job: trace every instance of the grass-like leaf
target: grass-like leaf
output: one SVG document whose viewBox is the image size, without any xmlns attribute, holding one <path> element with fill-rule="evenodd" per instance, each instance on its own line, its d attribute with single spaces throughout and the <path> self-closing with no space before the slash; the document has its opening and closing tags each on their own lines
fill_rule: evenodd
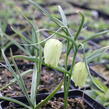
<svg viewBox="0 0 109 109">
<path fill-rule="evenodd" d="M 59 11 L 61 15 L 63 24 L 65 25 L 63 26 L 67 26 L 68 25 L 66 17 L 63 10 L 61 6 L 58 6 Z"/>
<path fill-rule="evenodd" d="M 49 93 L 51 94 L 49 95 L 43 100 L 38 104 L 36 105 L 35 109 L 38 109 L 49 101 L 56 93 L 56 92 L 60 90 L 63 84 L 63 79 L 59 84 L 53 91 L 54 92 Z"/>
<path fill-rule="evenodd" d="M 42 66 L 42 49 L 41 44 L 38 44 L 37 46 L 38 48 L 39 49 L 34 51 L 36 56 L 36 60 L 35 58 L 36 61 L 37 57 L 39 57 L 39 61 L 38 59 L 37 63 L 35 62 L 34 70 L 33 74 L 32 79 L 31 94 L 31 101 L 32 101 L 35 108 L 36 104 L 36 96 L 37 90 L 39 83 L 40 79 L 40 75 Z M 36 39 L 36 43 L 39 43 L 40 42 L 39 35 L 40 37 L 39 31 L 37 34 L 36 31 L 37 30 L 39 29 L 37 27 L 36 30 L 34 26 L 33 36 L 34 35 L 33 39 Z"/>
<path fill-rule="evenodd" d="M 36 74 L 40 72 L 37 71 L 36 63 L 35 66 L 34 71 L 32 77 L 32 84 L 31 89 L 31 93 L 30 97 L 31 95 L 31 100 L 35 108 L 36 104 L 36 92 L 37 84 L 38 74 Z"/>
<path fill-rule="evenodd" d="M 9 86 L 13 84 L 17 81 L 15 77 L 14 79 L 13 79 L 7 84 L 1 88 L 0 87 L 0 91 L 4 90 L 5 89 Z M 32 72 L 34 70 L 30 69 L 26 71 L 22 73 L 21 72 L 21 76 L 24 76 Z"/>
<path fill-rule="evenodd" d="M 50 18 L 50 19 L 58 25 L 61 26 L 63 26 L 63 23 L 59 20 L 48 13 L 48 11 L 47 11 L 43 8 L 35 1 L 35 2 L 32 0 L 27 0 L 32 4 L 38 9 L 46 16 Z"/>
<path fill-rule="evenodd" d="M 11 28 L 18 36 L 19 34 L 19 37 L 28 42 L 29 43 L 30 43 L 30 39 L 29 41 L 21 32 L 17 30 L 12 27 Z"/>
<path fill-rule="evenodd" d="M 97 87 L 103 91 L 105 93 L 108 89 L 108 87 L 98 78 L 93 77 L 93 81 L 97 86 Z"/>
<path fill-rule="evenodd" d="M 21 106 L 25 107 L 27 109 L 32 109 L 32 108 L 25 104 L 24 103 L 12 98 L 1 96 L 0 95 L 0 99 L 4 100 L 18 104 Z"/>
<path fill-rule="evenodd" d="M 5 34 L 6 38 L 14 44 L 21 50 L 26 54 L 29 55 L 31 55 L 28 51 L 23 48 L 16 40 L 12 40 L 14 39 Z"/>
<path fill-rule="evenodd" d="M 2 48 L 2 54 L 5 60 L 7 67 L 8 65 L 8 70 L 13 73 L 14 79 L 15 77 L 17 81 L 19 86 L 22 90 L 22 91 L 26 97 L 30 105 L 32 106 L 32 104 L 29 97 L 25 84 L 22 78 L 19 70 L 15 62 L 13 57 L 12 56 L 12 51 L 11 53 L 12 61 L 14 65 L 16 71 L 15 72 L 13 68 L 12 68 L 10 63 L 4 53 L 4 51 Z M 16 72 L 17 72 L 17 73 L 16 74 Z"/>
<path fill-rule="evenodd" d="M 85 62 L 86 67 L 89 77 L 91 80 L 94 86 L 97 88 L 101 91 L 107 90 L 107 88 L 103 83 L 101 84 L 100 85 L 101 81 L 93 77 L 90 72 L 88 64 L 88 59 L 86 57 L 85 53 L 85 49 L 84 45 L 81 45 L 83 49 L 84 62 Z"/>
<path fill-rule="evenodd" d="M 85 20 L 85 19 L 84 15 L 80 12 L 78 13 L 80 14 L 82 19 L 79 27 L 77 32 L 76 33 L 75 38 L 74 36 L 75 41 L 78 37 L 83 27 Z"/>
<path fill-rule="evenodd" d="M 109 47 L 109 46 L 105 46 L 107 47 L 103 47 L 99 49 L 98 49 L 93 52 L 88 56 L 86 56 L 86 59 L 88 63 L 92 61 L 96 58 L 101 56 L 102 54 L 106 52 L 107 49 L 108 51 Z"/>
<path fill-rule="evenodd" d="M 91 36 L 88 37 L 90 38 L 88 38 L 81 42 L 84 43 L 92 39 L 102 36 L 104 34 L 109 33 L 109 30 L 104 30 L 106 31 L 99 32 Z"/>
<path fill-rule="evenodd" d="M 25 83 L 18 68 L 16 63 L 15 62 L 14 58 L 13 57 L 12 50 L 11 53 L 11 58 L 14 65 L 15 69 L 17 73 L 17 75 L 15 72 L 14 74 L 16 79 L 18 78 L 16 78 L 18 73 L 19 82 L 19 85 L 26 97 L 30 105 L 32 105 L 32 103 L 29 96 L 27 89 L 25 85 Z"/>
</svg>

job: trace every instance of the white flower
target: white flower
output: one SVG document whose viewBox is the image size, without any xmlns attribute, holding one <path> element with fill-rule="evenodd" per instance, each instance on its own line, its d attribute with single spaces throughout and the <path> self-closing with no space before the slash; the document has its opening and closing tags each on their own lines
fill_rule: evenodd
<svg viewBox="0 0 109 109">
<path fill-rule="evenodd" d="M 59 40 L 55 39 L 50 39 L 45 43 L 44 50 L 44 62 L 49 65 L 56 67 L 58 66 L 60 55 L 61 57 L 62 48 L 62 44 Z"/>
<path fill-rule="evenodd" d="M 72 80 L 73 80 L 76 86 L 83 87 L 85 85 L 87 78 L 88 74 L 85 63 L 83 62 L 79 62 L 75 64 L 72 76 Z"/>
</svg>

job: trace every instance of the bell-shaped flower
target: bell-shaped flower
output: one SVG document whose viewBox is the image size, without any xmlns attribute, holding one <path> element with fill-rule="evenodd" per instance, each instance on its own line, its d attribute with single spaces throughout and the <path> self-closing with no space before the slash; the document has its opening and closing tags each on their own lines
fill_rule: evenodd
<svg viewBox="0 0 109 109">
<path fill-rule="evenodd" d="M 72 75 L 72 79 L 74 82 L 76 86 L 83 87 L 85 85 L 88 75 L 87 69 L 85 63 L 83 62 L 79 62 L 75 64 L 74 69 Z"/>
<path fill-rule="evenodd" d="M 62 42 L 58 41 L 60 40 L 54 39 L 50 39 L 45 43 L 44 50 L 44 62 L 49 65 L 56 67 L 58 66 L 59 60 L 61 55 L 62 49 Z"/>
</svg>

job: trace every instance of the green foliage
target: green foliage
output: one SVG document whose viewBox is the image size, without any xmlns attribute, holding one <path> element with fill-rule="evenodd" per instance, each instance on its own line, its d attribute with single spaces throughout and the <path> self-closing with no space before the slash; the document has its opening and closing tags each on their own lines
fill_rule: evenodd
<svg viewBox="0 0 109 109">
<path fill-rule="evenodd" d="M 50 22 L 51 23 L 44 27 L 46 27 L 51 26 L 47 29 L 39 29 L 38 26 L 35 21 L 34 17 L 33 16 L 31 21 L 24 13 L 20 11 L 20 14 L 25 18 L 27 22 L 31 27 L 32 29 L 27 33 L 29 33 L 26 38 L 22 33 L 24 31 L 20 31 L 14 28 L 12 28 L 16 35 L 18 35 L 21 41 L 22 42 L 18 42 L 15 40 L 13 40 L 14 36 L 10 37 L 6 34 L 5 34 L 3 29 L 1 29 L 6 27 L 6 25 L 3 25 L 3 27 L 0 27 L 0 35 L 1 40 L 5 40 L 2 38 L 5 38 L 13 44 L 14 44 L 21 50 L 25 53 L 25 55 L 13 56 L 12 51 L 10 60 L 13 62 L 15 69 L 12 68 L 10 62 L 5 55 L 4 51 L 5 51 L 6 47 L 4 45 L 6 44 L 2 44 L 1 48 L 2 50 L 2 54 L 6 63 L 8 70 L 13 73 L 14 78 L 13 82 L 17 81 L 18 84 L 25 96 L 29 103 L 29 106 L 26 105 L 16 100 L 11 99 L 6 97 L 0 97 L 0 99 L 2 99 L 10 101 L 16 103 L 25 107 L 25 108 L 32 109 L 38 109 L 43 105 L 47 103 L 55 94 L 60 89 L 63 84 L 64 80 L 64 108 L 67 109 L 67 104 L 68 92 L 70 85 L 71 78 L 73 80 L 74 80 L 75 84 L 81 88 L 85 85 L 87 80 L 88 76 L 89 75 L 91 82 L 96 86 L 98 90 L 93 90 L 96 92 L 93 96 L 101 102 L 102 100 L 102 102 L 106 101 L 104 105 L 108 105 L 109 95 L 108 97 L 109 92 L 108 88 L 98 79 L 93 77 L 90 73 L 88 66 L 88 63 L 99 57 L 104 53 L 105 53 L 109 46 L 104 47 L 96 50 L 97 51 L 92 52 L 92 51 L 88 54 L 87 55 L 84 51 L 83 58 L 84 63 L 82 62 L 76 63 L 76 59 L 80 49 L 82 48 L 84 50 L 85 43 L 92 39 L 103 35 L 109 32 L 109 30 L 102 31 L 95 34 L 90 34 L 92 35 L 87 37 L 82 41 L 78 40 L 78 38 L 82 31 L 83 31 L 85 19 L 84 15 L 81 12 L 75 13 L 80 15 L 81 19 L 75 33 L 72 33 L 69 22 L 67 19 L 63 9 L 59 5 L 58 8 L 59 13 L 59 18 L 50 13 L 39 5 L 37 1 L 29 0 L 27 1 L 31 4 L 41 12 L 48 18 L 49 18 Z M 55 89 L 49 96 L 39 103 L 37 105 L 36 100 L 36 93 L 37 93 L 40 80 L 40 75 L 42 67 L 42 65 L 44 65 L 50 68 L 63 72 L 64 76 L 64 79 Z M 20 58 L 25 59 L 34 63 L 34 69 L 33 67 L 32 72 L 33 70 L 32 79 L 31 91 L 29 95 L 24 81 L 22 77 L 23 76 L 28 73 L 21 74 L 15 62 L 14 58 Z M 61 54 L 62 44 L 61 44 L 63 41 L 63 45 L 64 43 L 66 53 L 65 54 L 64 64 L 65 68 L 60 65 L 58 65 L 59 61 L 59 58 Z M 57 42 L 53 41 L 53 42 L 47 45 L 46 45 L 49 40 L 51 40 L 50 38 L 54 37 L 54 35 L 56 39 L 61 38 L 62 42 L 58 42 L 60 48 L 59 51 L 57 46 L 53 46 L 58 43 Z M 45 39 L 41 38 L 41 36 L 40 32 L 44 32 L 42 31 L 46 31 L 51 34 L 50 35 L 49 37 Z M 56 61 L 56 63 L 51 64 L 42 59 L 44 55 L 44 58 L 49 58 L 49 54 L 50 56 L 50 62 L 54 62 L 53 57 Z M 73 55 L 71 58 L 71 66 L 69 70 L 68 68 L 68 64 L 70 53 L 72 53 L 73 50 Z M 44 45 L 48 47 L 44 52 Z M 53 28 L 57 27 L 56 28 L 55 30 L 51 29 L 53 25 Z M 9 3 L 12 7 L 14 5 L 10 3 Z M 100 94 L 100 97 L 96 96 Z M 3 87 L 1 90 L 4 89 Z M 16 10 L 11 11 L 12 12 Z M 52 20 L 53 24 L 51 22 Z"/>
<path fill-rule="evenodd" d="M 89 91 L 86 90 L 85 92 L 91 97 L 95 99 L 97 101 L 102 104 L 107 108 L 109 107 L 109 88 L 98 78 L 93 78 L 93 80 L 95 83 L 97 87 L 95 90 L 95 88 L 91 88 L 91 90 Z M 99 87 L 99 91 L 98 89 Z"/>
</svg>

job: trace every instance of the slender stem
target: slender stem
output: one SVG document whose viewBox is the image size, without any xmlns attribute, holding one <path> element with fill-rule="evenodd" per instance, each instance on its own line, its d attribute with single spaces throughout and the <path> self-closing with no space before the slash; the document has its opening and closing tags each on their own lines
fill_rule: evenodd
<svg viewBox="0 0 109 109">
<path fill-rule="evenodd" d="M 68 71 L 63 67 L 57 67 L 51 66 L 47 64 L 44 63 L 44 61 L 42 61 L 42 65 L 44 65 L 52 69 L 54 69 L 60 72 L 62 72 L 66 74 L 70 75 L 69 71 Z M 38 62 L 39 59 L 34 57 L 32 57 L 21 55 L 17 55 L 12 57 L 17 58 L 23 59 L 34 62 Z"/>
<path fill-rule="evenodd" d="M 85 19 L 84 15 L 83 14 L 79 12 L 82 18 L 81 23 L 77 32 L 74 38 L 74 40 L 78 40 L 77 39 L 82 29 Z"/>
<path fill-rule="evenodd" d="M 79 49 L 75 48 L 74 54 L 71 67 L 70 70 L 70 77 L 72 74 L 73 68 L 75 64 L 76 57 L 78 50 Z"/>
<path fill-rule="evenodd" d="M 64 109 L 67 109 L 67 76 L 68 75 L 64 74 Z"/>
<path fill-rule="evenodd" d="M 67 109 L 67 103 L 68 105 L 67 100 L 67 96 L 68 98 L 67 93 L 67 74 L 64 73 L 64 109 Z M 65 68 L 67 71 L 68 60 L 69 51 L 68 53 L 69 44 L 69 41 L 67 41 L 67 51 L 65 59 Z"/>
<path fill-rule="evenodd" d="M 70 43 L 71 42 L 67 41 L 67 51 L 65 59 L 65 68 L 67 71 L 68 60 L 68 56 L 69 54 L 68 49 L 70 45 Z"/>
<path fill-rule="evenodd" d="M 73 59 L 72 64 L 70 71 L 70 76 L 67 77 L 66 75 L 67 80 L 65 81 L 67 81 L 65 85 L 66 85 L 65 88 L 66 86 L 65 91 L 65 107 L 63 108 L 67 109 L 67 102 L 68 92 L 70 85 L 71 78 L 72 72 L 75 62 L 77 51 L 75 51 Z"/>
<path fill-rule="evenodd" d="M 71 68 L 70 71 L 70 76 L 68 76 L 66 87 L 66 92 L 65 96 L 66 94 L 66 100 L 68 96 L 68 91 L 70 86 L 71 76 L 72 76 L 73 66 L 74 68 L 76 58 L 77 50 L 74 52 L 74 55 Z M 65 106 L 66 106 L 65 109 L 67 109 L 67 100 Z"/>
<path fill-rule="evenodd" d="M 68 93 L 70 85 L 70 76 L 67 77 L 67 78 L 66 91 L 66 101 L 68 97 Z M 64 108 L 67 109 L 67 108 L 68 107 Z"/>
<path fill-rule="evenodd" d="M 63 79 L 58 86 L 54 89 L 54 91 L 43 100 L 38 104 L 36 105 L 35 109 L 38 109 L 42 106 L 48 102 L 48 100 L 50 100 L 56 93 L 56 92 L 60 90 L 62 85 L 63 85 Z"/>
<path fill-rule="evenodd" d="M 75 43 L 74 43 L 77 39 L 82 29 L 85 19 L 84 15 L 81 13 L 80 14 L 82 18 L 81 23 L 76 34 L 73 41 L 73 38 L 72 41 L 71 39 L 72 43 L 68 50 L 68 52 L 69 54 L 71 50 L 72 48 L 74 44 L 75 48 L 77 48 L 77 44 Z"/>
</svg>

